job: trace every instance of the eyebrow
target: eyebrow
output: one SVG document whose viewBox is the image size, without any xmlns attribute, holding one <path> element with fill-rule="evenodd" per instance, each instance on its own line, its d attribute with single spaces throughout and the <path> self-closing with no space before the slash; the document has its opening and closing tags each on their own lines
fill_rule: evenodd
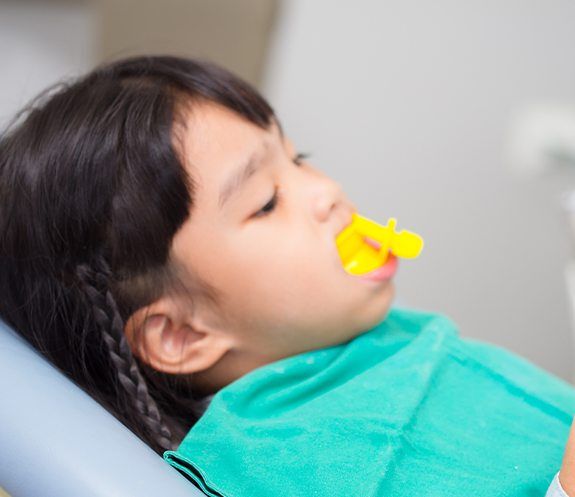
<svg viewBox="0 0 575 497">
<path fill-rule="evenodd" d="M 267 139 L 263 146 L 254 152 L 252 154 L 226 181 L 220 192 L 218 203 L 219 209 L 222 209 L 224 205 L 228 202 L 230 198 L 240 190 L 250 177 L 252 177 L 261 167 L 263 158 L 268 149 L 271 147 L 271 142 Z"/>
</svg>

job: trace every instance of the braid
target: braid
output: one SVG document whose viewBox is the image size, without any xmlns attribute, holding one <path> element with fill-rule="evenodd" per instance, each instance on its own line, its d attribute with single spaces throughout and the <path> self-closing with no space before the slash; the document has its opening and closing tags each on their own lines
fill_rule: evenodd
<svg viewBox="0 0 575 497">
<path fill-rule="evenodd" d="M 109 288 L 109 280 L 111 272 L 106 261 L 100 256 L 96 260 L 93 268 L 87 264 L 81 264 L 76 267 L 76 273 L 86 295 L 91 303 L 94 316 L 108 350 L 112 362 L 115 366 L 118 379 L 128 397 L 138 416 L 145 424 L 160 447 L 169 450 L 175 450 L 175 445 L 172 441 L 172 433 L 163 421 L 158 407 L 155 401 L 149 393 L 146 382 L 136 362 L 123 331 L 123 322 L 117 307 L 116 302 Z"/>
</svg>

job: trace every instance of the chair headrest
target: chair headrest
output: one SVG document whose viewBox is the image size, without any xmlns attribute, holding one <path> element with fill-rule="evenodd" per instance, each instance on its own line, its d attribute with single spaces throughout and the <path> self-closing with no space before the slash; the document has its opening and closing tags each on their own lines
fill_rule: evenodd
<svg viewBox="0 0 575 497">
<path fill-rule="evenodd" d="M 165 495 L 172 497 L 205 496 L 202 492 L 180 474 L 96 401 L 65 376 L 4 322 L 0 319 L 0 397 L 2 404 L 0 412 L 0 481 L 3 488 L 15 497 L 76 497 L 80 495 L 87 497 L 137 497 Z"/>
</svg>

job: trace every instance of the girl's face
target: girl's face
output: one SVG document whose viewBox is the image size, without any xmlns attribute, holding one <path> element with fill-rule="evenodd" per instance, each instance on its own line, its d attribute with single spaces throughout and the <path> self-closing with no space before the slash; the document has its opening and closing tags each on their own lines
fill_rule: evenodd
<svg viewBox="0 0 575 497">
<path fill-rule="evenodd" d="M 336 237 L 351 221 L 351 213 L 357 211 L 337 183 L 307 161 L 298 159 L 298 150 L 288 138 L 282 136 L 276 123 L 267 132 L 223 107 L 212 103 L 203 103 L 188 114 L 181 144 L 186 168 L 196 184 L 194 211 L 173 239 L 172 258 L 214 286 L 223 295 L 219 309 L 198 308 L 198 315 L 190 318 L 187 330 L 195 336 L 186 347 L 184 371 L 196 372 L 208 391 L 213 392 L 256 367 L 292 355 L 345 342 L 374 326 L 385 317 L 395 295 L 392 280 L 378 282 L 361 280 L 347 273 L 340 262 L 335 242 Z"/>
</svg>

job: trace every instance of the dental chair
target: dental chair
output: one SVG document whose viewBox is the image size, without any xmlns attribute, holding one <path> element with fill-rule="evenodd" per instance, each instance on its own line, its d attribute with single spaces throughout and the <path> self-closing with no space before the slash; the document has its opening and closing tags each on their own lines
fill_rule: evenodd
<svg viewBox="0 0 575 497">
<path fill-rule="evenodd" d="M 205 497 L 203 493 L 171 466 L 106 410 L 47 361 L 0 319 L 0 495 L 4 495 L 2 489 L 12 497 L 155 497 L 166 495 L 173 497 Z"/>
</svg>

